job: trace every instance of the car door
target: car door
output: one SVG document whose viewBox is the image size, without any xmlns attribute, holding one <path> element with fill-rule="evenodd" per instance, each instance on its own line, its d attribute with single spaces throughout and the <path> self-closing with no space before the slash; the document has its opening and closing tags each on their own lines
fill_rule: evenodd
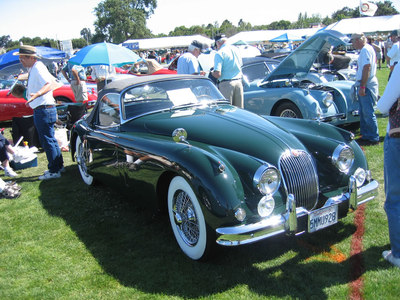
<svg viewBox="0 0 400 300">
<path fill-rule="evenodd" d="M 117 143 L 120 123 L 119 106 L 118 100 L 119 98 L 117 94 L 108 94 L 103 97 L 97 108 L 97 117 L 93 122 L 92 129 L 86 136 L 87 147 L 89 147 L 91 155 L 91 159 L 88 165 L 88 171 L 100 181 L 105 181 L 117 185 L 121 182 L 120 178 L 121 176 L 120 167 L 118 164 L 118 158 Z"/>
</svg>

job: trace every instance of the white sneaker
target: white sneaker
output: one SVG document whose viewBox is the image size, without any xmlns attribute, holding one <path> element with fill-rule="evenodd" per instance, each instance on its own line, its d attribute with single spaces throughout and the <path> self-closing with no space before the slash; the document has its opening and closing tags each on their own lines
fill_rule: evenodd
<svg viewBox="0 0 400 300">
<path fill-rule="evenodd" d="M 53 173 L 47 172 L 46 171 L 43 175 L 39 176 L 39 180 L 45 180 L 57 178 L 60 178 L 61 176 L 60 172 Z"/>
<path fill-rule="evenodd" d="M 391 250 L 385 250 L 387 251 L 383 251 L 382 254 L 383 258 L 395 266 L 399 267 L 400 269 L 400 258 L 398 258 L 394 257 Z"/>
<path fill-rule="evenodd" d="M 16 177 L 19 175 L 10 167 L 6 167 L 4 168 L 5 176 L 12 177 Z"/>
<path fill-rule="evenodd" d="M 65 173 L 66 171 L 66 170 L 63 166 L 59 171 L 59 173 Z M 45 174 L 50 173 L 50 172 L 51 171 L 47 170 L 43 173 Z"/>
</svg>

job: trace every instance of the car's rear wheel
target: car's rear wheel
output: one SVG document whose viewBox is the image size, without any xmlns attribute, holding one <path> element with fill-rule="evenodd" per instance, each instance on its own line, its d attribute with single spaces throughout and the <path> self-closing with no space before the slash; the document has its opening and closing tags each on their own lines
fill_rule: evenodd
<svg viewBox="0 0 400 300">
<path fill-rule="evenodd" d="M 78 136 L 76 140 L 76 159 L 81 176 L 84 183 L 88 185 L 92 185 L 94 181 L 94 180 L 93 176 L 89 175 L 87 171 L 87 164 L 90 159 L 91 155 L 90 151 L 86 148 L 84 143 L 79 136 Z"/>
<path fill-rule="evenodd" d="M 303 118 L 303 117 L 300 111 L 296 105 L 292 103 L 288 102 L 286 102 L 284 103 L 279 105 L 277 109 L 276 110 L 275 115 L 280 117 L 295 118 Z"/>
<path fill-rule="evenodd" d="M 193 190 L 183 177 L 178 176 L 173 178 L 169 185 L 168 196 L 168 212 L 171 225 L 174 234 L 180 248 L 188 257 L 194 260 L 204 259 L 207 255 L 211 246 L 208 242 L 208 232 L 203 213 L 198 200 Z"/>
</svg>

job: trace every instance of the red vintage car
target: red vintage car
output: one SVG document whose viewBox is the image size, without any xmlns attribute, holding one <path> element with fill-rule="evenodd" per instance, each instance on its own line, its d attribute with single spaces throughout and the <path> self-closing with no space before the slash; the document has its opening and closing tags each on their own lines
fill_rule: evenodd
<svg viewBox="0 0 400 300">
<path fill-rule="evenodd" d="M 11 121 L 13 117 L 20 117 L 33 115 L 33 110 L 25 105 L 26 100 L 22 98 L 15 98 L 12 94 L 8 92 L 14 81 L 10 80 L 0 80 L 0 122 L 7 121 Z M 69 85 L 63 85 L 63 86 L 53 91 L 54 98 L 56 99 L 57 103 L 72 103 L 76 102 L 72 89 Z M 93 106 L 93 102 L 97 100 L 97 94 L 92 88 L 88 88 L 88 99 L 87 103 L 88 107 Z"/>
</svg>

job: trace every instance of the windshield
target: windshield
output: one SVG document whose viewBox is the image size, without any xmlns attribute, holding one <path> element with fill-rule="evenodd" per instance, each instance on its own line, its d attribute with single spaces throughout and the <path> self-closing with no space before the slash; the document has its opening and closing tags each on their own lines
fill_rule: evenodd
<svg viewBox="0 0 400 300">
<path fill-rule="evenodd" d="M 122 95 L 123 115 L 123 119 L 130 119 L 144 114 L 177 107 L 207 104 L 211 102 L 225 100 L 222 95 L 216 87 L 210 80 L 202 79 L 182 79 L 178 80 L 168 80 L 160 82 L 152 82 L 130 88 Z"/>
<path fill-rule="evenodd" d="M 278 61 L 277 63 L 273 63 L 257 62 L 259 63 L 251 64 L 242 67 L 242 71 L 247 80 L 250 84 L 254 82 L 258 82 L 263 80 L 267 76 L 278 66 Z"/>
</svg>

